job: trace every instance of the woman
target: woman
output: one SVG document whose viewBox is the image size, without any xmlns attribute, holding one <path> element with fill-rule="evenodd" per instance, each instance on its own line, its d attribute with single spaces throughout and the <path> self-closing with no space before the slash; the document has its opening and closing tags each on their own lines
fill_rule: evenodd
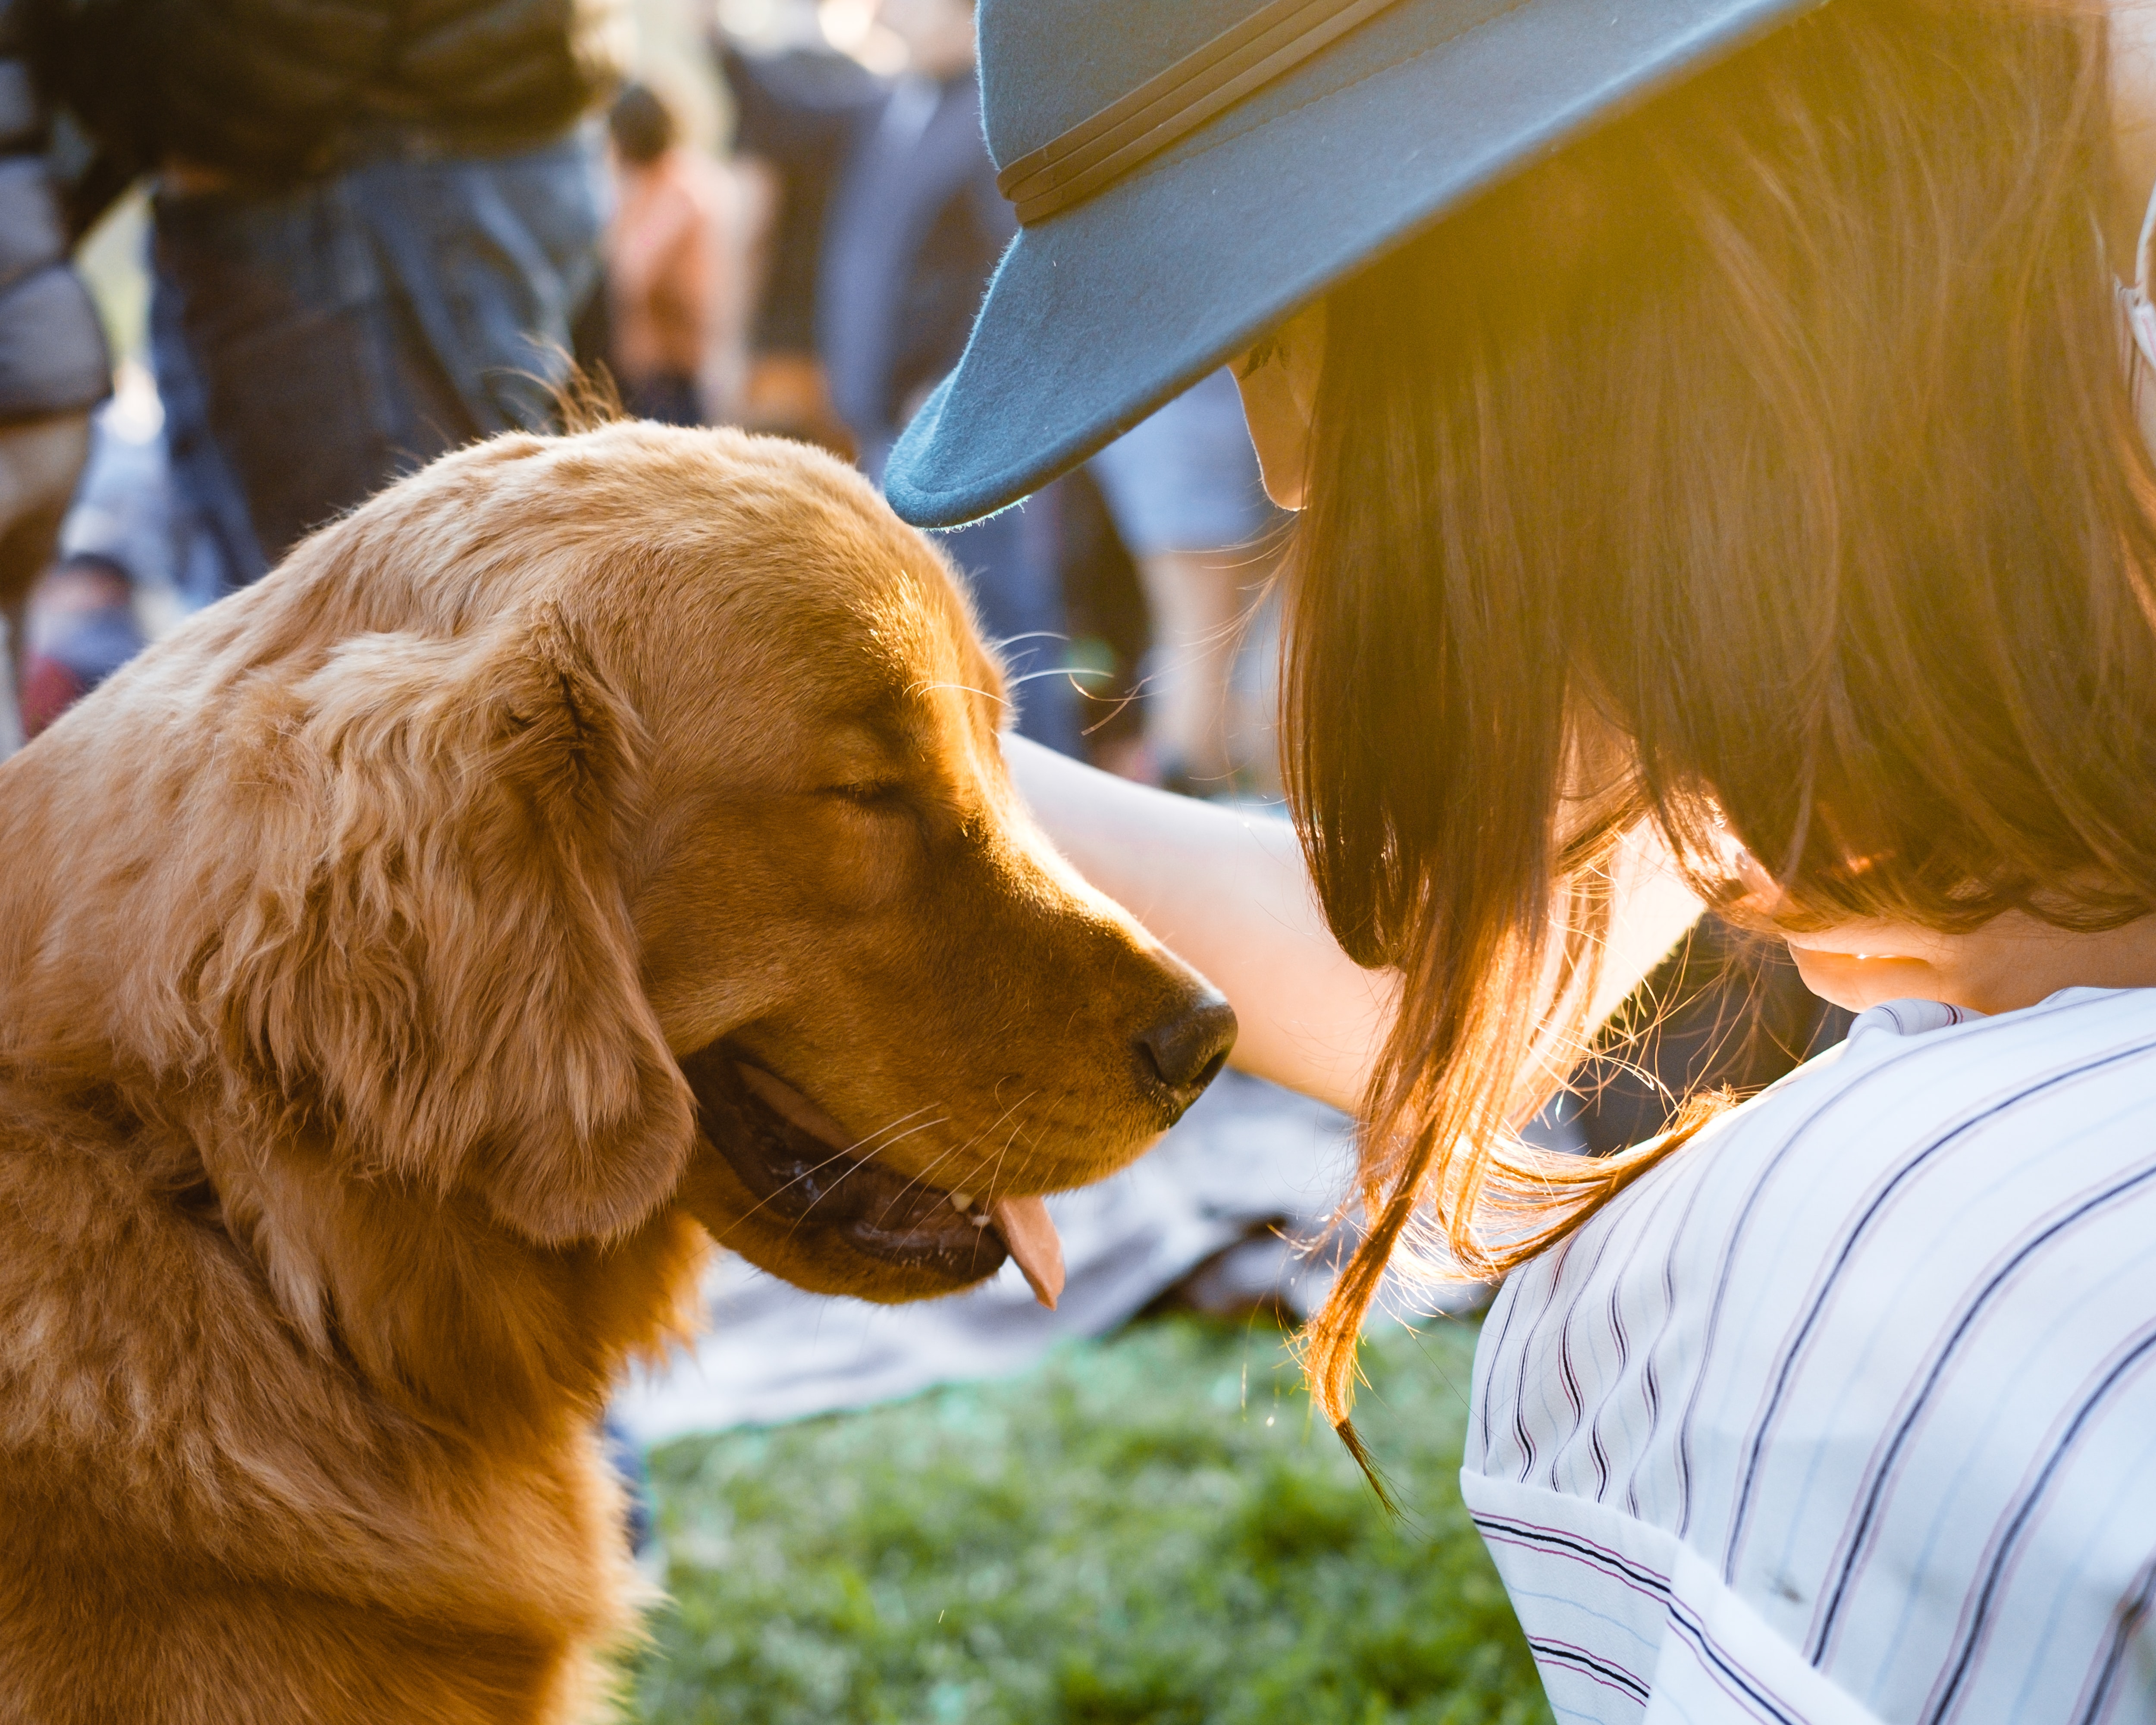
<svg viewBox="0 0 2156 1725">
<path fill-rule="evenodd" d="M 1001 506 L 1229 353 L 1271 491 L 1303 512 L 1291 558 L 1286 770 L 1322 930 L 1278 840 L 1013 751 L 1022 785 L 1071 857 L 1228 989 L 1255 1068 L 1362 1106 L 1365 1240 L 1309 1337 L 1315 1393 L 1345 1431 L 1357 1327 L 1388 1257 L 1419 1246 L 1454 1271 L 1515 1273 L 1483 1330 L 1464 1485 L 1566 1718 L 2084 1721 L 2156 1713 L 2156 469 L 2139 439 L 2102 227 L 2114 177 L 2106 17 L 2071 0 L 1350 0 L 1177 8 L 989 0 L 983 10 L 984 114 L 1025 231 L 1002 267 L 964 362 L 901 443 L 888 486 L 902 512 L 933 522 Z M 1647 857 L 1661 848 L 1697 893 L 1789 943 L 1813 988 L 1862 1014 L 1846 1045 L 1745 1106 L 1601 1162 L 1534 1155 L 1509 1135 L 1573 1062 L 1584 1030 L 1664 942 Z"/>
<path fill-rule="evenodd" d="M 618 205 L 606 237 L 607 285 L 610 299 L 613 356 L 626 408 L 633 416 L 685 426 L 706 423 L 704 393 L 721 346 L 725 292 L 726 215 L 723 183 L 716 167 L 680 141 L 678 121 L 664 99 L 647 85 L 632 83 L 617 98 L 608 116 L 617 173 Z"/>
</svg>

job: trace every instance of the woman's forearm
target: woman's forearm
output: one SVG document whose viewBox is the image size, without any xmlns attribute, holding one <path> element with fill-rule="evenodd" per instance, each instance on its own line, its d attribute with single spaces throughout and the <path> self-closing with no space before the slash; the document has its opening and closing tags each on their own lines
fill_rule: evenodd
<svg viewBox="0 0 2156 1725">
<path fill-rule="evenodd" d="M 1342 1107 L 1353 1108 L 1395 1009 L 1393 977 L 1362 970 L 1337 946 L 1315 902 L 1292 829 L 1285 819 L 1238 812 L 1130 783 L 1015 737 L 1004 748 L 1014 777 L 1047 835 L 1091 883 L 1127 907 L 1163 943 L 1208 977 L 1234 1004 L 1241 1026 L 1233 1061 L 1240 1067 Z"/>
<path fill-rule="evenodd" d="M 1285 819 L 1240 812 L 1132 784 L 1013 737 L 1004 748 L 1014 778 L 1048 836 L 1091 883 L 1127 907 L 1158 938 L 1221 988 L 1236 1010 L 1241 1028 L 1233 1060 L 1239 1067 L 1348 1109 L 1354 1109 L 1394 1017 L 1398 989 L 1394 973 L 1363 971 L 1337 947 L 1318 910 L 1293 830 Z M 1631 843 L 1620 868 L 1618 911 L 1590 1012 L 1597 1022 L 1625 999 L 1697 917 L 1701 908 L 1650 836 Z"/>
</svg>

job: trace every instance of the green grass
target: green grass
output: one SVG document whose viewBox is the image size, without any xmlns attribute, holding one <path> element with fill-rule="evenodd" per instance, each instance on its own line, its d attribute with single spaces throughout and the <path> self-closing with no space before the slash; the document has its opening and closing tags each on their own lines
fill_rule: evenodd
<svg viewBox="0 0 2156 1725">
<path fill-rule="evenodd" d="M 1358 1420 L 1407 1516 L 1390 1521 L 1307 1403 L 1276 1332 L 1180 1319 L 1142 1324 L 1107 1342 L 1070 1347 L 1017 1380 L 937 1391 L 891 1409 L 669 1445 L 653 1457 L 654 1486 L 674 1605 L 654 1615 L 652 1646 L 633 1669 L 636 1717 L 656 1725 L 1522 1725 L 1549 1718 L 1514 1617 L 1456 1494 L 1473 1327 L 1444 1323 L 1419 1334 L 1394 1329 L 1373 1348 Z"/>
</svg>

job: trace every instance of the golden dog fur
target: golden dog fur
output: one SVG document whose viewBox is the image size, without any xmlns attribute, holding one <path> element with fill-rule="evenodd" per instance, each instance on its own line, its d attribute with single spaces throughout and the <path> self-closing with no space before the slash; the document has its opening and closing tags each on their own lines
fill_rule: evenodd
<svg viewBox="0 0 2156 1725">
<path fill-rule="evenodd" d="M 799 1088 L 899 1174 L 993 1197 L 1082 1184 L 1137 1154 L 1180 1106 L 1131 1072 L 1131 1039 L 1201 987 L 1058 860 L 1025 819 L 1002 772 L 998 675 L 942 561 L 850 472 L 797 445 L 620 424 L 561 440 L 511 436 L 443 459 L 307 541 L 268 579 L 191 620 L 0 771 L 0 1720 L 71 1722 L 557 1721 L 604 1715 L 604 1651 L 633 1634 L 637 1591 L 593 1422 L 624 1361 L 682 1332 L 710 1235 L 805 1286 L 894 1300 L 951 1286 L 761 1209 L 699 1125 L 680 1061 L 719 1044 Z"/>
</svg>

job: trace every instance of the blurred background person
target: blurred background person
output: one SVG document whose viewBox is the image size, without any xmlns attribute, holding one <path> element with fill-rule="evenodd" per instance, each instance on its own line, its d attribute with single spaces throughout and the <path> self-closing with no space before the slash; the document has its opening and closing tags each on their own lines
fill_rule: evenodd
<svg viewBox="0 0 2156 1725">
<path fill-rule="evenodd" d="M 880 101 L 852 115 L 853 144 L 831 196 L 818 290 L 819 347 L 829 377 L 834 403 L 860 441 L 862 465 L 879 481 L 891 443 L 932 388 L 957 361 L 986 282 L 1016 228 L 982 136 L 974 63 L 973 10 L 969 0 L 883 0 L 877 16 L 906 44 L 907 69 L 882 86 Z"/>
<path fill-rule="evenodd" d="M 1090 468 L 1139 572 L 1152 634 L 1141 683 L 1145 755 L 1130 773 L 1183 793 L 1204 795 L 1260 793 L 1276 787 L 1272 731 L 1263 697 L 1271 685 L 1263 669 L 1260 607 L 1275 560 L 1267 536 L 1278 531 L 1281 518 L 1265 497 L 1233 378 L 1224 369 L 1204 379 L 1094 457 Z"/>
<path fill-rule="evenodd" d="M 766 163 L 782 201 L 770 215 L 773 239 L 758 331 L 783 317 L 801 335 L 803 290 L 814 281 L 813 331 L 822 388 L 857 461 L 875 482 L 901 429 L 961 353 L 987 281 L 1016 227 L 982 137 L 971 0 L 881 0 L 875 20 L 904 53 L 904 69 L 889 78 L 835 64 L 812 49 L 769 58 L 729 53 L 725 63 L 740 118 L 737 148 Z M 998 517 L 940 537 L 970 583 L 985 633 L 1003 644 L 1020 732 L 1067 753 L 1081 749 L 1075 701 L 1064 668 L 1068 629 L 1060 581 L 1056 497 L 1051 490 Z M 799 404 L 812 424 L 821 403 Z"/>
<path fill-rule="evenodd" d="M 69 554 L 39 582 L 28 625 L 22 704 L 25 736 L 33 737 L 139 652 L 146 642 L 136 614 L 133 572 L 106 553 L 85 552 Z"/>
<path fill-rule="evenodd" d="M 713 39 L 715 63 L 732 101 L 735 121 L 732 164 L 745 204 L 744 227 L 750 234 L 745 273 L 752 307 L 747 319 L 747 358 L 741 403 L 741 422 L 747 428 L 814 443 L 850 461 L 856 454 L 852 434 L 833 408 L 818 341 L 817 302 L 824 231 L 833 190 L 857 141 L 860 121 L 881 107 L 885 84 L 859 60 L 830 45 L 811 0 L 792 0 L 756 52 L 721 31 Z"/>
<path fill-rule="evenodd" d="M 636 417 L 685 426 L 721 421 L 731 417 L 734 385 L 727 349 L 729 290 L 734 276 L 729 189 L 716 162 L 681 141 L 680 121 L 665 99 L 641 82 L 629 84 L 616 99 L 608 116 L 615 168 L 616 205 L 605 239 L 606 283 L 609 305 L 611 365 L 626 408 Z"/>
<path fill-rule="evenodd" d="M 305 532 L 408 468 L 472 438 L 550 424 L 552 389 L 565 375 L 572 324 L 597 281 L 604 185 L 596 136 L 578 122 L 613 88 L 628 44 L 626 17 L 612 1 L 367 0 L 332 8 L 297 0 L 42 0 L 41 60 L 120 180 L 156 174 L 152 348 L 176 485 L 222 534 L 230 581 L 251 580 Z"/>
<path fill-rule="evenodd" d="M 183 614 L 223 590 L 223 567 L 214 536 L 174 494 L 162 438 L 162 413 L 152 381 L 139 363 L 124 360 L 117 372 L 114 395 L 91 416 L 90 453 L 59 536 L 59 561 L 37 585 L 29 608 L 23 704 L 26 733 L 33 737 Z"/>
<path fill-rule="evenodd" d="M 111 370 L 103 332 L 90 295 L 67 260 L 74 234 L 47 158 L 49 121 L 45 104 L 25 53 L 28 8 L 23 0 L 0 0 L 0 619 L 6 626 L 7 651 L 0 661 L 0 754 L 12 752 L 24 738 L 19 704 L 28 644 L 27 608 L 29 593 L 50 559 L 89 447 L 89 413 L 109 392 Z"/>
<path fill-rule="evenodd" d="M 957 362 L 988 279 L 1016 224 L 998 189 L 981 128 L 972 0 L 883 0 L 876 16 L 906 46 L 907 69 L 888 83 L 880 105 L 858 116 L 856 141 L 832 196 L 818 294 L 818 337 L 834 407 L 854 435 L 861 466 L 879 485 L 891 447 L 932 388 Z M 1058 575 L 1056 498 L 1052 490 L 997 517 L 941 536 L 944 548 L 970 579 L 984 630 L 1003 644 L 1020 732 L 1069 754 L 1080 752 L 1075 701 L 1063 669 L 1068 629 Z"/>
</svg>

